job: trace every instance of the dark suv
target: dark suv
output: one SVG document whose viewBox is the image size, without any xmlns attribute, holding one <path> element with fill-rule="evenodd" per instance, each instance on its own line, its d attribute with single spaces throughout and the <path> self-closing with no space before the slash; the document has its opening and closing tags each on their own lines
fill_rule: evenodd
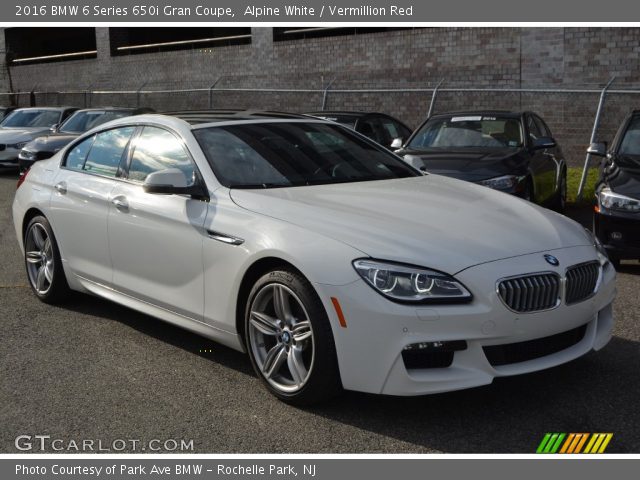
<svg viewBox="0 0 640 480">
<path fill-rule="evenodd" d="M 563 154 L 546 123 L 534 112 L 480 111 L 434 114 L 422 124 L 396 153 L 400 155 L 413 166 L 427 172 L 448 176 L 476 183 L 514 195 L 562 211 L 566 201 L 567 181 L 566 176 L 567 168 Z"/>
<path fill-rule="evenodd" d="M 609 254 L 611 260 L 617 267 L 621 259 L 640 259 L 640 110 L 636 110 L 627 116 L 618 131 L 608 151 L 605 143 L 592 144 L 589 148 L 588 153 L 606 158 L 602 162 L 600 179 L 596 189 L 596 204 L 594 210 L 594 232 Z"/>
</svg>

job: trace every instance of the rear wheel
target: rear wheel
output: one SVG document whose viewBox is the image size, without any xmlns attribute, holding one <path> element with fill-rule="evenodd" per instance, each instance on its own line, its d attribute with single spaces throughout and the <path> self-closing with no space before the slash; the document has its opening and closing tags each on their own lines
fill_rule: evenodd
<svg viewBox="0 0 640 480">
<path fill-rule="evenodd" d="M 25 264 L 30 286 L 37 297 L 44 302 L 53 304 L 61 302 L 67 298 L 70 292 L 65 276 L 57 244 L 48 220 L 43 216 L 36 216 L 29 223 L 25 231 L 24 241 L 25 257 Z"/>
<path fill-rule="evenodd" d="M 321 402 L 339 393 L 341 388 L 334 341 L 329 320 L 323 305 L 308 281 L 297 272 L 286 270 L 277 270 L 268 273 L 260 278 L 251 290 L 245 314 L 245 342 L 254 369 L 268 389 L 277 397 L 285 402 L 297 405 L 307 405 Z"/>
</svg>

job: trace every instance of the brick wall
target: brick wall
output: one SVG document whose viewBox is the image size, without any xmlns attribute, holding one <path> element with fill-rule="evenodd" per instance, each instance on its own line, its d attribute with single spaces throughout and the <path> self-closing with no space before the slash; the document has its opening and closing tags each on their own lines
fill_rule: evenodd
<svg viewBox="0 0 640 480">
<path fill-rule="evenodd" d="M 335 77 L 333 88 L 424 88 L 433 86 L 443 78 L 447 88 L 600 88 L 613 75 L 617 75 L 615 88 L 640 87 L 640 28 L 430 28 L 278 42 L 273 42 L 271 28 L 252 28 L 253 44 L 206 49 L 110 57 L 108 28 L 96 28 L 98 55 L 95 59 L 10 67 L 14 91 L 90 90 L 120 90 L 202 88 L 201 92 L 140 95 L 140 103 L 158 109 L 208 108 L 209 103 L 208 89 L 215 81 L 221 88 L 320 88 Z M 573 165 L 583 161 L 599 94 L 441 92 L 437 99 L 436 111 L 482 108 L 530 109 L 538 112 L 547 120 Z M 431 97 L 430 93 L 330 93 L 326 108 L 378 110 L 397 116 L 413 127 L 424 119 Z M 212 97 L 214 107 L 235 108 L 261 108 L 299 111 L 320 109 L 322 99 L 321 93 L 286 93 L 215 92 Z M 128 94 L 61 95 L 37 95 L 38 104 L 136 105 L 139 95 Z M 626 113 L 640 103 L 640 95 L 616 94 L 609 97 L 605 108 L 600 137 L 608 141 Z M 5 66 L 0 71 L 0 90 L 9 90 Z M 28 101 L 28 96 L 21 96 L 21 105 Z"/>
</svg>

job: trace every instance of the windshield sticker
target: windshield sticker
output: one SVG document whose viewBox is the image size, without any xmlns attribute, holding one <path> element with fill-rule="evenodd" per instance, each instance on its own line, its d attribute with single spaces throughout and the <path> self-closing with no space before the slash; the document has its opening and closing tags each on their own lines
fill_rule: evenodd
<svg viewBox="0 0 640 480">
<path fill-rule="evenodd" d="M 481 119 L 484 121 L 496 121 L 496 117 L 486 117 L 486 116 Z"/>
<path fill-rule="evenodd" d="M 452 117 L 450 121 L 453 122 L 475 121 L 481 121 L 483 117 L 479 116 L 464 116 L 460 117 Z"/>
</svg>

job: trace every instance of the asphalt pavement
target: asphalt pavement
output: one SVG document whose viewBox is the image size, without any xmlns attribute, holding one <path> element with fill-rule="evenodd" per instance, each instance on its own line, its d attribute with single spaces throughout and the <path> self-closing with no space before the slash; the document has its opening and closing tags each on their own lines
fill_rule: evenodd
<svg viewBox="0 0 640 480">
<path fill-rule="evenodd" d="M 14 440 L 21 435 L 46 435 L 63 440 L 56 445 L 73 448 L 71 441 L 94 440 L 111 447 L 116 439 L 153 440 L 192 440 L 195 453 L 534 453 L 545 432 L 614 432 L 608 453 L 640 451 L 640 263 L 625 263 L 618 274 L 614 338 L 606 348 L 560 367 L 519 377 L 497 379 L 492 385 L 459 392 L 412 398 L 385 397 L 348 392 L 324 406 L 302 409 L 285 405 L 268 394 L 254 374 L 247 357 L 208 340 L 110 302 L 80 294 L 63 306 L 48 306 L 38 301 L 29 289 L 11 218 L 11 204 L 15 190 L 16 174 L 0 172 L 0 453 L 19 453 Z M 588 213 L 575 211 L 571 214 L 588 218 Z"/>
</svg>

